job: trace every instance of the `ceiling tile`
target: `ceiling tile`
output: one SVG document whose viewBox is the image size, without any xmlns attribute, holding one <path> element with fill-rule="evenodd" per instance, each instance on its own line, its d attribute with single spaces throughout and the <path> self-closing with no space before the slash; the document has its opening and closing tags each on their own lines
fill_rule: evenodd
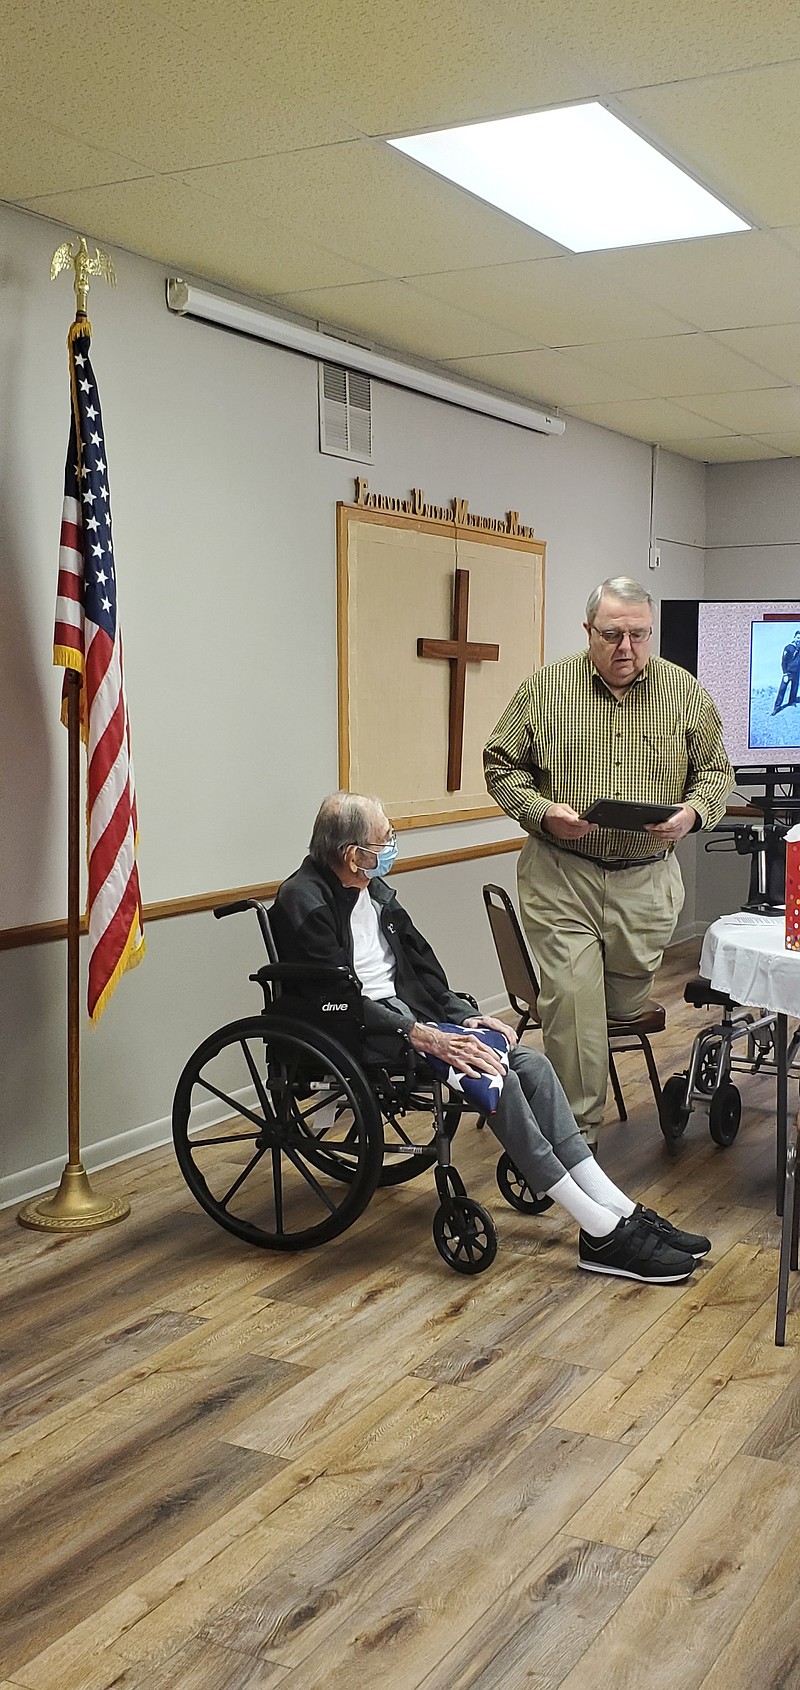
<svg viewBox="0 0 800 1690">
<path fill-rule="evenodd" d="M 449 304 L 503 324 L 516 332 L 518 349 L 545 345 L 557 347 L 639 336 L 678 333 L 687 327 L 658 304 L 627 294 L 617 285 L 593 274 L 587 286 L 587 269 L 573 256 L 528 263 L 483 267 L 413 278 L 414 287 Z"/>
<path fill-rule="evenodd" d="M 9 100 L 0 102 L 0 198 L 10 201 L 20 200 L 40 193 L 60 191 L 141 176 L 142 168 L 140 164 L 117 153 L 96 148 L 82 140 L 75 140 L 46 121 L 32 119 L 24 109 Z"/>
<path fill-rule="evenodd" d="M 91 234 L 93 238 L 117 243 L 180 270 L 184 269 L 235 288 L 259 293 L 278 292 L 300 285 L 314 275 L 318 286 L 335 286 L 371 277 L 371 271 L 317 245 L 304 231 L 279 223 L 268 225 L 240 210 L 216 206 L 178 177 L 150 177 L 131 182 L 41 197 L 26 202 L 31 208 Z"/>
<path fill-rule="evenodd" d="M 585 266 L 587 275 L 603 277 L 607 285 L 616 284 L 661 305 L 700 329 L 717 330 L 778 322 L 800 321 L 800 258 L 766 233 L 755 231 L 593 254 L 590 264 L 583 258 L 572 261 Z"/>
<path fill-rule="evenodd" d="M 323 95 L 310 84 L 301 105 L 276 70 L 267 81 L 254 64 L 231 57 L 226 46 L 224 14 L 217 13 L 218 38 L 211 52 L 199 35 L 181 27 L 163 5 L 151 7 L 145 25 L 139 0 L 115 0 L 92 11 L 90 46 L 71 11 L 57 0 L 26 0 L 25 7 L 5 7 L 0 16 L 0 94 L 21 103 L 32 117 L 56 124 L 79 142 L 90 132 L 93 144 L 115 150 L 153 170 L 166 171 L 265 152 L 276 146 L 297 146 L 355 137 L 359 131 L 327 112 Z M 295 41 L 296 76 L 302 71 L 305 46 Z M 266 52 L 271 32 L 264 14 L 262 25 Z"/>
<path fill-rule="evenodd" d="M 719 332 L 712 337 L 744 357 L 748 358 L 775 377 L 779 384 L 800 383 L 800 323 L 723 331 Z"/>
<path fill-rule="evenodd" d="M 281 302 L 291 309 L 320 321 L 329 326 L 343 328 L 373 341 L 433 360 L 446 360 L 484 353 L 514 350 L 518 337 L 511 331 L 497 324 L 449 307 L 398 280 L 386 280 L 365 285 L 286 293 Z"/>
<path fill-rule="evenodd" d="M 501 0 L 491 7 L 482 0 L 438 0 L 435 6 L 422 6 L 419 0 L 327 0 L 292 0 L 291 5 L 265 8 L 262 0 L 229 0 L 222 11 L 219 0 L 170 0 L 169 17 L 200 44 L 205 54 L 223 44 L 226 56 L 257 68 L 263 83 L 274 91 L 286 88 L 300 106 L 321 89 L 330 106 L 346 111 L 358 128 L 374 134 L 492 117 L 619 88 L 659 83 L 800 58 L 800 15 L 787 0 L 731 0 L 723 9 L 717 0 L 672 0 L 668 8 L 651 0 Z M 157 18 L 163 15 L 163 0 L 141 0 L 141 7 Z"/>
<path fill-rule="evenodd" d="M 564 52 L 573 51 L 582 62 L 590 64 L 607 90 L 678 81 L 756 65 L 800 58 L 800 11 L 785 0 L 732 0 L 723 6 L 715 0 L 671 0 L 668 6 L 657 0 L 563 0 L 558 9 Z"/>
<path fill-rule="evenodd" d="M 654 398 L 624 403 L 577 405 L 569 407 L 574 414 L 599 425 L 653 443 L 669 442 L 678 450 L 678 442 L 698 435 L 698 417 L 664 399 Z M 721 424 L 706 422 L 700 432 L 709 436 L 734 432 Z"/>
<path fill-rule="evenodd" d="M 778 243 L 786 246 L 791 250 L 800 254 L 800 227 L 794 226 L 786 226 L 781 228 L 776 233 L 774 237 Z"/>
<path fill-rule="evenodd" d="M 581 403 L 635 399 L 647 396 L 641 390 L 602 371 L 588 368 L 567 354 L 551 349 L 543 349 L 451 361 L 451 367 L 469 378 L 554 406 L 569 406 Z"/>
<path fill-rule="evenodd" d="M 793 430 L 786 431 L 766 432 L 759 436 L 759 443 L 778 452 L 800 457 L 800 428 Z"/>
<path fill-rule="evenodd" d="M 308 149 L 191 172 L 191 180 L 198 190 L 258 215 L 277 215 L 312 229 L 317 241 L 394 277 L 470 264 L 490 250 L 498 263 L 543 257 L 561 251 L 553 242 L 392 150 L 386 142 L 363 140 L 329 147 Z"/>
<path fill-rule="evenodd" d="M 627 113 L 673 156 L 683 163 L 746 218 L 749 214 L 765 225 L 785 224 L 800 221 L 800 174 L 796 165 L 800 151 L 800 63 L 772 65 L 727 76 L 718 76 L 624 95 L 614 106 L 620 116 Z"/>
<path fill-rule="evenodd" d="M 699 438 L 686 440 L 665 440 L 662 444 L 671 451 L 704 462 L 712 463 L 757 461 L 779 458 L 785 455 L 780 449 L 760 440 L 741 435 L 728 435 L 713 437 L 703 436 Z"/>
<path fill-rule="evenodd" d="M 800 387 L 785 386 L 746 393 L 688 395 L 683 402 L 685 407 L 733 432 L 759 435 L 780 430 L 792 431 L 800 429 Z"/>
<path fill-rule="evenodd" d="M 496 116 L 559 100 L 584 98 L 593 88 L 590 65 L 564 46 L 557 7 L 540 5 L 532 18 L 530 0 L 502 0 L 502 8 L 486 6 L 485 0 L 438 0 L 435 6 L 423 6 L 419 0 L 327 0 L 293 0 L 291 5 L 265 7 L 262 0 L 233 0 L 222 9 L 219 0 L 171 0 L 170 15 L 206 53 L 218 52 L 222 33 L 226 58 L 253 69 L 264 88 L 267 105 L 274 96 L 301 115 L 316 104 L 331 118 L 345 119 L 363 134 L 388 134 Z M 150 12 L 163 12 L 162 0 L 148 0 Z"/>
<path fill-rule="evenodd" d="M 766 378 L 764 369 L 706 335 L 695 332 L 690 334 L 581 346 L 580 357 L 586 364 L 638 385 L 641 390 L 662 396 L 755 389 L 781 384 L 780 377 Z"/>
</svg>

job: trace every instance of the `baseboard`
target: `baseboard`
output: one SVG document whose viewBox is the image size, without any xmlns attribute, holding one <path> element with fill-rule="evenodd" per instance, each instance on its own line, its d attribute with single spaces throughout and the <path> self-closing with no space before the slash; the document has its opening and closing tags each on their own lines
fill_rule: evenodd
<svg viewBox="0 0 800 1690">
<path fill-rule="evenodd" d="M 507 993 L 501 992 L 490 997 L 480 1000 L 480 1012 L 485 1015 L 498 1015 L 509 1010 L 510 1006 Z"/>
<path fill-rule="evenodd" d="M 170 1143 L 172 1138 L 172 1124 L 169 1116 L 126 1131 L 116 1136 L 82 1147 L 81 1152 L 83 1165 L 90 1174 Z M 0 1209 L 20 1203 L 58 1188 L 66 1160 L 66 1150 L 62 1155 L 0 1179 Z M 210 1101 L 195 1108 L 192 1115 L 193 1127 L 213 1126 L 222 1117 L 219 1102 Z M 230 1095 L 252 1104 L 256 1101 L 254 1088 L 248 1087 Z"/>
</svg>

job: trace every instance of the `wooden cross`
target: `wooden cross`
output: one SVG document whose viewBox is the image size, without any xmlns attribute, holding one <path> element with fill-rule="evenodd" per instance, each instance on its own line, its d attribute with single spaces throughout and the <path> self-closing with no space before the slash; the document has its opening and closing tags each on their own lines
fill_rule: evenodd
<svg viewBox="0 0 800 1690">
<path fill-rule="evenodd" d="M 448 742 L 447 791 L 454 792 L 461 788 L 462 776 L 464 713 L 467 663 L 495 661 L 499 659 L 499 645 L 470 642 L 468 638 L 469 570 L 456 568 L 455 572 L 451 640 L 443 640 L 420 637 L 417 642 L 418 657 L 446 660 L 450 663 L 449 731 Z"/>
</svg>

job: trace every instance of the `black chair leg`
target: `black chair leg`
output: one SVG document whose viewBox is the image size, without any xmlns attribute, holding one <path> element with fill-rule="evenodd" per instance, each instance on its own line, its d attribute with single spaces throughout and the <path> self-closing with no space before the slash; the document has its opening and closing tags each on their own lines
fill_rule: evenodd
<svg viewBox="0 0 800 1690">
<path fill-rule="evenodd" d="M 660 1113 L 662 1098 L 662 1089 L 658 1072 L 650 1042 L 647 1036 L 643 1034 L 639 1037 L 646 1064 L 653 1094 L 657 1109 Z"/>
<path fill-rule="evenodd" d="M 628 1118 L 623 1095 L 611 1047 L 609 1045 L 609 1074 L 618 1114 L 619 1121 L 626 1121 Z"/>
</svg>

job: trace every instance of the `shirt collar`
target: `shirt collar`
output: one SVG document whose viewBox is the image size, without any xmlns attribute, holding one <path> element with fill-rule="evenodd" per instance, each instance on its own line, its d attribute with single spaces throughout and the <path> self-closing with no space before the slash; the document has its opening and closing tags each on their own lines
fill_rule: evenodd
<svg viewBox="0 0 800 1690">
<path fill-rule="evenodd" d="M 589 676 L 592 685 L 600 687 L 612 697 L 614 697 L 610 687 L 594 664 L 587 648 L 584 654 L 585 663 Z M 625 690 L 624 697 L 635 689 L 639 689 L 644 684 L 649 684 L 652 658 L 648 660 L 643 670 L 639 673 Z"/>
</svg>

